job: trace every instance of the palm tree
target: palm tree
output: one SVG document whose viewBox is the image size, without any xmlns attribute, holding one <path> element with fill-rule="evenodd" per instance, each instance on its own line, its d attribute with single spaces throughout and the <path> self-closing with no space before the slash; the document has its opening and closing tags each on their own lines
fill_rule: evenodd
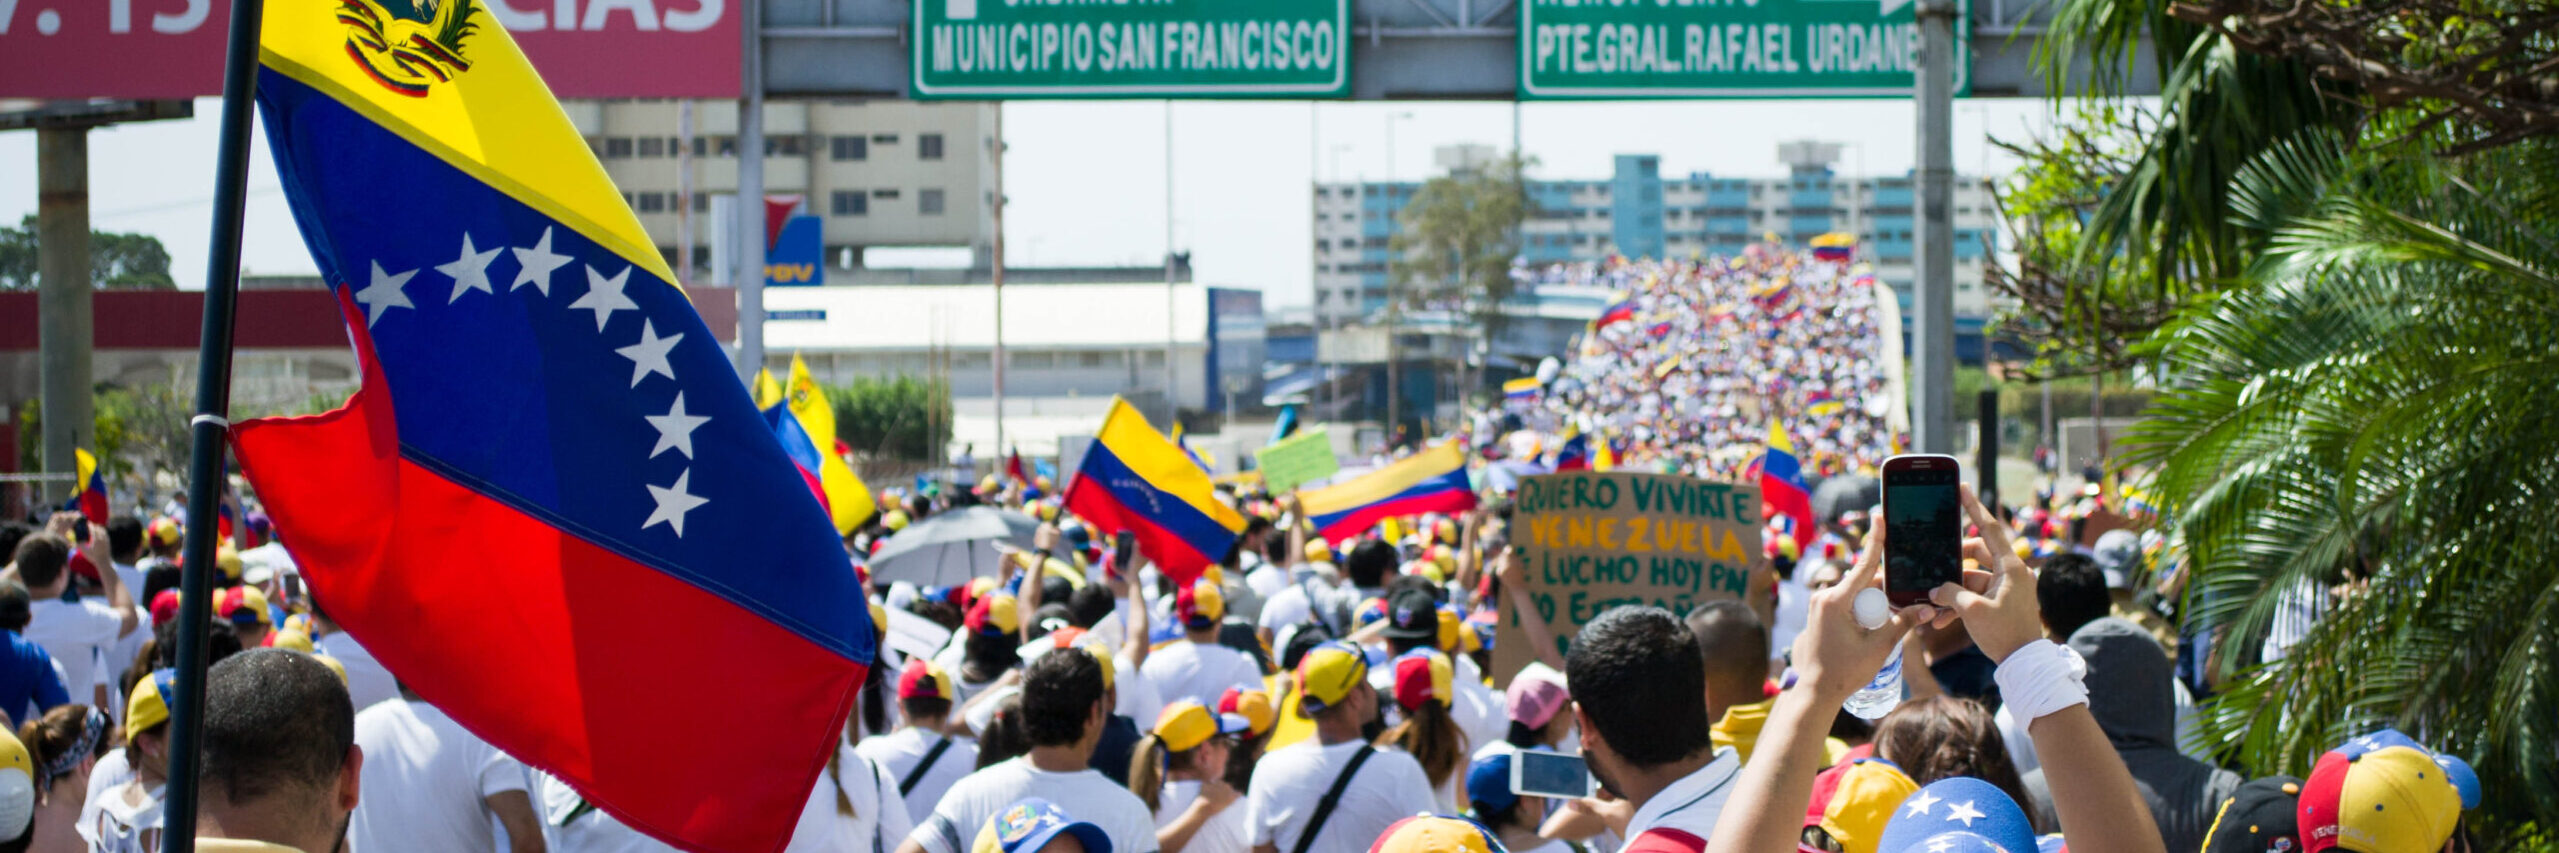
<svg viewBox="0 0 2559 853">
<path fill-rule="evenodd" d="M 2485 784 L 2478 827 L 2510 845 L 2547 843 L 2559 823 L 2559 693 L 2559 233 L 2559 140 L 2546 138 L 2458 159 L 2429 155 L 2425 129 L 2404 145 L 2359 145 L 2335 130 L 2312 128 L 2270 147 L 2237 172 L 2229 190 L 2230 220 L 2263 245 L 2236 286 L 2192 304 L 2147 344 L 2166 385 L 2131 441 L 2133 460 L 2154 470 L 2192 575 L 2187 611 L 2205 630 L 2220 629 L 2228 689 L 2209 705 L 2205 728 L 2253 772 L 2304 774 L 2324 749 L 2386 724 L 2472 762 Z M 2332 609 L 2283 660 L 2252 664 L 2286 588 L 2338 589 Z M 2364 127 L 2362 139 L 2392 139 L 2408 128 Z"/>
</svg>

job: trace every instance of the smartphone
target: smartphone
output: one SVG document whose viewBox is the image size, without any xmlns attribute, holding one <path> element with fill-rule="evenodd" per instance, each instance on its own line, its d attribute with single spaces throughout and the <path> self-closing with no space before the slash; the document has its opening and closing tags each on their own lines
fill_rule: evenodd
<svg viewBox="0 0 2559 853">
<path fill-rule="evenodd" d="M 85 518 L 73 525 L 72 537 L 76 545 L 87 545 L 91 538 L 90 524 Z"/>
<path fill-rule="evenodd" d="M 1885 531 L 1885 588 L 1891 605 L 1898 608 L 1927 602 L 1928 592 L 1941 585 L 1961 581 L 1961 553 L 1964 514 L 1961 505 L 1959 463 L 1952 456 L 1911 454 L 1891 456 L 1884 464 L 1882 482 Z"/>
<path fill-rule="evenodd" d="M 1562 798 L 1580 798 L 1593 796 L 1597 789 L 1596 781 L 1589 772 L 1585 759 L 1580 756 L 1539 750 L 1522 750 L 1512 754 L 1511 785 L 1513 792 L 1520 795 Z"/>
<path fill-rule="evenodd" d="M 1133 564 L 1137 554 L 1136 538 L 1134 532 L 1129 530 L 1121 530 L 1114 534 L 1113 570 L 1119 577 L 1126 578 L 1131 576 L 1130 568 Z"/>
</svg>

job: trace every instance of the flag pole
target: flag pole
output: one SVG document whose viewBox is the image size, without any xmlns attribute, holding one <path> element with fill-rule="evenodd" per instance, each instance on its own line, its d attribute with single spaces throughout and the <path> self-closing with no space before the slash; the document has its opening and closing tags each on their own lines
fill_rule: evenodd
<svg viewBox="0 0 2559 853">
<path fill-rule="evenodd" d="M 231 0 L 214 202 L 197 378 L 196 413 L 190 423 L 192 452 L 189 469 L 188 522 L 184 541 L 174 698 L 170 699 L 170 761 L 165 801 L 163 853 L 193 853 L 199 798 L 211 583 L 215 565 L 217 503 L 224 485 L 228 400 L 240 246 L 254 106 L 257 55 L 262 19 L 262 0 Z"/>
</svg>

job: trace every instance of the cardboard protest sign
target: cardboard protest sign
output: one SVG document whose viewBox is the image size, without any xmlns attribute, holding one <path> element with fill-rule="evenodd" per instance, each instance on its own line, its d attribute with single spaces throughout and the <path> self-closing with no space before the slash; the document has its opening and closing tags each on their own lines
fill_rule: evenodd
<svg viewBox="0 0 2559 853">
<path fill-rule="evenodd" d="M 1338 472 L 1339 464 L 1328 434 L 1324 428 L 1318 427 L 1255 451 L 1256 463 L 1268 491 L 1275 495 L 1284 493 L 1302 484 L 1322 480 Z"/>
<path fill-rule="evenodd" d="M 1655 605 L 1682 615 L 1700 603 L 1731 598 L 1764 599 L 1771 576 L 1751 570 L 1761 556 L 1759 489 L 1754 485 L 1620 471 L 1579 471 L 1523 477 L 1516 497 L 1508 536 L 1524 557 L 1527 594 L 1537 612 L 1518 613 L 1505 593 L 1496 634 L 1494 672 L 1502 682 L 1534 658 L 1521 619 L 1542 619 L 1564 652 L 1581 628 L 1604 611 L 1618 606 Z"/>
</svg>

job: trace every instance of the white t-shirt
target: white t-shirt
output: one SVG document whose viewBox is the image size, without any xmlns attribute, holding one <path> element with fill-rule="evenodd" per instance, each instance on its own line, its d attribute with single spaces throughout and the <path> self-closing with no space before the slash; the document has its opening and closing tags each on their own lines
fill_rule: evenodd
<svg viewBox="0 0 2559 853">
<path fill-rule="evenodd" d="M 1312 620 L 1312 611 L 1304 587 L 1295 585 L 1287 585 L 1266 596 L 1262 610 L 1257 620 L 1258 627 L 1274 632 L 1285 626 L 1306 622 Z"/>
<path fill-rule="evenodd" d="M 1182 853 L 1245 853 L 1251 848 L 1247 840 L 1246 823 L 1247 804 L 1239 801 L 1231 804 L 1211 818 L 1194 833 Z M 1166 783 L 1159 796 L 1159 807 L 1156 813 L 1156 827 L 1161 829 L 1175 822 L 1197 801 L 1202 784 L 1200 780 L 1171 780 Z"/>
<path fill-rule="evenodd" d="M 120 684 L 124 674 L 133 664 L 144 642 L 153 636 L 146 614 L 138 614 L 137 630 L 123 636 L 107 653 L 108 670 L 103 673 L 102 680 L 111 686 Z M 129 597 L 140 597 L 145 575 L 142 569 L 135 565 L 114 562 L 113 567 Z M 136 601 L 137 609 L 147 609 L 147 602 Z M 74 696 L 74 702 L 82 701 L 80 697 Z"/>
<path fill-rule="evenodd" d="M 1247 824 L 1250 845 L 1272 844 L 1282 853 L 1292 852 L 1323 796 L 1362 744 L 1353 740 L 1325 747 L 1311 738 L 1267 754 L 1256 764 L 1249 786 Z M 1418 763 L 1401 750 L 1382 749 L 1371 756 L 1352 779 L 1308 853 L 1365 853 L 1380 833 L 1397 820 L 1436 809 L 1431 786 Z"/>
<path fill-rule="evenodd" d="M 1509 728 L 1505 697 L 1484 684 L 1480 670 L 1471 657 L 1454 655 L 1452 688 L 1456 694 L 1451 701 L 1451 715 L 1465 738 L 1467 749 L 1475 749 L 1485 744 L 1506 740 Z"/>
<path fill-rule="evenodd" d="M 1115 656 L 1114 690 L 1117 702 L 1116 713 L 1129 718 L 1141 732 L 1150 731 L 1158 721 L 1161 710 L 1166 701 L 1161 690 L 1142 668 L 1133 664 L 1130 655 L 1123 653 Z"/>
<path fill-rule="evenodd" d="M 156 853 L 160 850 L 163 821 L 162 788 L 154 787 L 145 792 L 138 802 L 127 803 L 128 785 L 120 784 L 87 798 L 78 819 L 77 833 L 90 845 L 91 853 Z"/>
<path fill-rule="evenodd" d="M 359 711 L 398 696 L 397 681 L 352 635 L 342 632 L 328 634 L 314 640 L 314 651 L 339 661 L 346 671 L 346 681 L 353 707 Z"/>
<path fill-rule="evenodd" d="M 20 632 L 24 638 L 41 646 L 52 656 L 63 672 L 65 688 L 73 703 L 94 703 L 94 686 L 104 683 L 99 663 L 119 640 L 123 616 L 99 599 L 87 598 L 75 603 L 49 598 L 31 604 L 31 622 Z"/>
<path fill-rule="evenodd" d="M 929 818 L 918 824 L 909 838 L 929 853 L 967 853 L 982 828 L 1002 810 L 1025 798 L 1038 797 L 1054 803 L 1075 820 L 1095 824 L 1111 841 L 1113 853 L 1157 853 L 1153 818 L 1137 797 L 1096 770 L 1056 773 L 1036 769 L 1025 755 L 994 765 L 962 779 L 945 794 Z"/>
<path fill-rule="evenodd" d="M 1213 708 L 1228 688 L 1259 689 L 1262 684 L 1262 673 L 1251 657 L 1243 652 L 1212 642 L 1204 643 L 1181 639 L 1151 652 L 1140 670 L 1154 684 L 1164 704 L 1188 699 Z"/>
<path fill-rule="evenodd" d="M 912 830 L 914 822 L 896 788 L 896 781 L 853 748 L 840 743 L 833 773 L 821 772 L 784 853 L 879 853 L 893 850 Z M 839 789 L 854 814 L 846 815 L 837 809 Z"/>
<path fill-rule="evenodd" d="M 535 773 L 535 789 L 543 819 L 543 834 L 547 849 L 553 853 L 679 853 L 675 849 L 621 823 L 599 808 L 588 805 L 580 794 L 567 784 L 547 775 Z"/>
<path fill-rule="evenodd" d="M 968 739 L 951 737 L 950 744 L 902 798 L 909 815 L 910 825 L 923 823 L 950 787 L 973 771 L 978 752 L 975 744 Z M 890 778 L 892 787 L 909 775 L 936 743 L 947 736 L 914 727 L 907 727 L 878 738 L 866 738 L 854 747 L 857 753 L 882 767 Z"/>
<path fill-rule="evenodd" d="M 1770 650 L 1772 659 L 1783 659 L 1789 654 L 1796 639 L 1808 623 L 1809 600 L 1811 593 L 1808 587 L 1795 580 L 1779 580 L 1776 586 L 1777 591 Z"/>
<path fill-rule="evenodd" d="M 356 714 L 355 737 L 364 754 L 361 783 L 364 793 L 351 817 L 348 834 L 350 849 L 357 851 L 494 849 L 495 833 L 484 799 L 501 792 L 527 790 L 526 771 L 521 763 L 474 736 L 435 707 L 422 701 L 381 702 Z"/>
<path fill-rule="evenodd" d="M 1264 600 L 1264 607 L 1267 611 L 1270 600 L 1289 585 L 1290 575 L 1288 571 L 1266 562 L 1260 562 L 1245 573 L 1247 585 Z"/>
<path fill-rule="evenodd" d="M 1660 827 L 1682 830 L 1710 842 L 1715 823 L 1736 787 L 1742 764 L 1733 748 L 1716 749 L 1715 757 L 1703 766 L 1658 792 L 1632 814 L 1624 837 L 1632 839 L 1650 829 Z"/>
</svg>

